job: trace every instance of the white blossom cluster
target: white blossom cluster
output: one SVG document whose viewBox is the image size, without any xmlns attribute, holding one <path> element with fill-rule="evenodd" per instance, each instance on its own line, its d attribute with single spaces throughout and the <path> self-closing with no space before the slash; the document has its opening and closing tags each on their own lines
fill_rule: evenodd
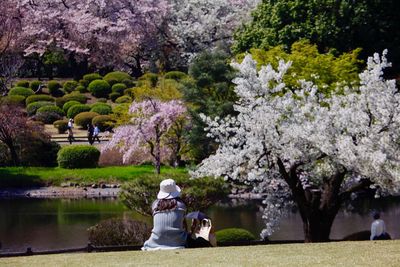
<svg viewBox="0 0 400 267">
<path fill-rule="evenodd" d="M 351 88 L 341 88 L 344 93 L 331 96 L 318 95 L 316 86 L 306 81 L 299 81 L 299 89 L 290 91 L 282 80 L 291 63 L 281 61 L 276 71 L 269 65 L 257 70 L 256 63 L 248 54 L 241 63 L 232 64 L 240 72 L 234 82 L 236 84 L 235 91 L 239 99 L 234 109 L 239 113 L 236 117 L 221 119 L 204 118 L 208 125 L 209 134 L 220 144 L 216 153 L 203 161 L 192 175 L 196 177 L 209 176 L 220 176 L 234 180 L 245 181 L 255 185 L 255 189 L 266 193 L 264 216 L 266 228 L 261 235 L 270 235 L 277 222 L 290 193 L 287 185 L 279 173 L 277 159 L 281 160 L 287 168 L 299 162 L 303 163 L 299 176 L 303 188 L 312 186 L 317 187 L 322 185 L 323 180 L 339 170 L 345 171 L 346 177 L 342 184 L 342 191 L 350 187 L 362 178 L 369 178 L 380 191 L 388 193 L 397 193 L 400 187 L 400 156 L 399 152 L 400 132 L 400 95 L 394 81 L 382 79 L 383 69 L 390 66 L 386 59 L 386 50 L 381 57 L 377 54 L 368 59 L 367 69 L 360 74 L 360 84 Z"/>
</svg>

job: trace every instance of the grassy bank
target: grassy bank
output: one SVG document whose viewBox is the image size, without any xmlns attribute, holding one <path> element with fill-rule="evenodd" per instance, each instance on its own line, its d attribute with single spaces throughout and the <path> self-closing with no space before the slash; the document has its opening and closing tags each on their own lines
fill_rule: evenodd
<svg viewBox="0 0 400 267">
<path fill-rule="evenodd" d="M 0 188 L 11 187 L 18 187 L 52 185 L 58 186 L 65 182 L 82 183 L 86 184 L 103 182 L 106 183 L 121 183 L 145 176 L 155 175 L 154 168 L 153 166 L 145 165 L 143 166 L 117 166 L 88 169 L 75 169 L 49 168 L 27 167 L 12 167 L 0 168 Z M 186 169 L 182 168 L 173 168 L 165 166 L 161 168 L 161 175 L 169 177 L 186 176 L 188 175 Z"/>
<path fill-rule="evenodd" d="M 138 251 L 80 254 L 64 254 L 26 257 L 6 258 L 0 259 L 0 266 L 399 266 L 400 258 L 400 240 L 389 241 L 335 242 L 330 243 L 308 244 L 266 245 L 258 246 L 193 249 L 168 251 L 145 252 Z"/>
</svg>

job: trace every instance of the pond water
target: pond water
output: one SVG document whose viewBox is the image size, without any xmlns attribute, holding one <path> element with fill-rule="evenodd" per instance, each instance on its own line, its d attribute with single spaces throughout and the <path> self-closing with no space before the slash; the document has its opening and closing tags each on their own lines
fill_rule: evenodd
<svg viewBox="0 0 400 267">
<path fill-rule="evenodd" d="M 151 223 L 151 218 L 142 216 L 126 209 L 123 205 L 116 200 L 106 199 L 14 199 L 10 200 L 0 200 L 0 241 L 2 245 L 1 252 L 18 251 L 25 251 L 27 247 L 31 247 L 35 251 L 79 247 L 86 246 L 88 241 L 87 229 L 104 219 L 116 217 L 130 217 Z M 338 239 L 355 232 L 369 229 L 371 221 L 371 210 L 376 209 L 382 211 L 382 217 L 386 223 L 388 232 L 396 239 L 400 238 L 400 227 L 398 223 L 400 216 L 400 200 L 395 198 L 390 200 L 381 200 L 365 201 L 355 204 L 355 209 L 359 212 L 340 211 L 335 220 L 331 234 L 331 239 Z M 231 202 L 212 207 L 207 212 L 212 219 L 216 230 L 231 227 L 238 227 L 247 229 L 257 236 L 263 227 L 260 210 L 255 201 L 249 201 L 238 205 Z M 280 228 L 269 238 L 273 240 L 303 239 L 302 224 L 299 214 L 292 211 L 287 217 L 282 220 Z"/>
</svg>

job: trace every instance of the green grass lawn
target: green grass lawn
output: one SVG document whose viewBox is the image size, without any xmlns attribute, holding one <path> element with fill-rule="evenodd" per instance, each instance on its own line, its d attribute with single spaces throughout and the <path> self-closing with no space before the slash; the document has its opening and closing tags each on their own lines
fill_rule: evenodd
<svg viewBox="0 0 400 267">
<path fill-rule="evenodd" d="M 0 258 L 0 266 L 97 266 L 220 266 L 318 266 L 400 266 L 400 240 L 393 241 L 381 241 L 341 242 L 305 244 L 266 245 L 254 246 L 228 247 L 178 250 L 147 252 L 138 251 L 76 254 L 65 254 L 7 258 Z"/>
<path fill-rule="evenodd" d="M 149 165 L 145 165 L 143 166 L 121 166 L 103 167 L 88 169 L 64 169 L 56 167 L 54 168 L 28 167 L 8 167 L 0 168 L 0 188 L 9 187 L 35 186 L 42 185 L 59 185 L 64 182 L 72 182 L 89 184 L 102 182 L 107 183 L 121 183 L 141 177 L 155 175 L 154 167 Z M 183 168 L 174 168 L 163 166 L 161 169 L 161 176 L 175 177 L 180 176 L 187 176 L 187 170 Z"/>
</svg>

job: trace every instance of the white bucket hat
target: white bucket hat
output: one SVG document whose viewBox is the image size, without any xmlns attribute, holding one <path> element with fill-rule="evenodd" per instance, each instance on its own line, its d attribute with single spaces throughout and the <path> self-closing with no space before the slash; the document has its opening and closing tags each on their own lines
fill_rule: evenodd
<svg viewBox="0 0 400 267">
<path fill-rule="evenodd" d="M 172 179 L 164 179 L 160 184 L 160 190 L 157 196 L 157 199 L 170 199 L 175 198 L 180 196 L 180 194 L 181 190 L 179 186 L 177 186 L 175 181 Z"/>
</svg>

